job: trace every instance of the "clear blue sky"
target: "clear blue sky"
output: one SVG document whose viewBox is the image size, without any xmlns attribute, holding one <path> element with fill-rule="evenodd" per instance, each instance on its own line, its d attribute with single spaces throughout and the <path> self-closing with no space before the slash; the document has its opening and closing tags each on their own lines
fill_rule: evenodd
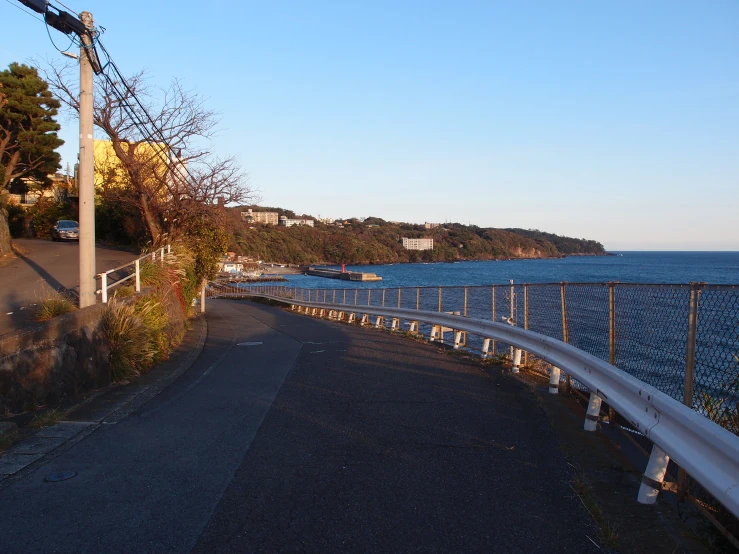
<svg viewBox="0 0 739 554">
<path fill-rule="evenodd" d="M 401 221 L 455 221 L 483 226 L 533 228 L 601 241 L 608 249 L 739 250 L 739 3 L 735 0 L 476 2 L 449 1 L 295 2 L 84 2 L 64 0 L 75 11 L 89 10 L 106 30 L 103 40 L 124 74 L 146 67 L 155 85 L 177 77 L 209 99 L 208 104 L 223 115 L 217 151 L 239 155 L 266 204 L 326 217 L 374 216 Z M 0 65 L 37 58 L 59 58 L 41 24 L 3 0 L 0 4 L 4 32 L 0 45 Z M 63 157 L 72 163 L 76 156 L 76 121 L 65 121 Z M 63 34 L 51 30 L 59 47 L 66 46 Z"/>
</svg>

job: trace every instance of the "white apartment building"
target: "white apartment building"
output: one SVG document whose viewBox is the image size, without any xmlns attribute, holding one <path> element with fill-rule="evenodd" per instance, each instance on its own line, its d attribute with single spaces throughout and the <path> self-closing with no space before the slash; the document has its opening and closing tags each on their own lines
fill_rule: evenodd
<svg viewBox="0 0 739 554">
<path fill-rule="evenodd" d="M 241 212 L 241 216 L 243 220 L 249 223 L 254 223 L 278 225 L 279 218 L 278 216 L 278 212 L 255 212 L 251 209 L 249 209 L 245 212 Z"/>
<path fill-rule="evenodd" d="M 287 227 L 296 226 L 305 226 L 314 227 L 314 220 L 308 219 L 289 219 L 283 215 L 280 219 L 280 225 L 283 225 Z"/>
<path fill-rule="evenodd" d="M 403 247 L 409 250 L 432 250 L 433 248 L 434 239 L 430 238 L 402 238 L 402 243 Z"/>
</svg>

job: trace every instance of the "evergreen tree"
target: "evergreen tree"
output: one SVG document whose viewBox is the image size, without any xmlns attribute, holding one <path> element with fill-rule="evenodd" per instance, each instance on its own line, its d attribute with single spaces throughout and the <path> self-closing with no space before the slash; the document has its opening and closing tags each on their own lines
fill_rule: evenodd
<svg viewBox="0 0 739 554">
<path fill-rule="evenodd" d="M 43 184 L 49 184 L 48 176 L 59 168 L 60 156 L 55 150 L 64 143 L 56 134 L 60 127 L 54 118 L 61 103 L 52 96 L 48 88 L 48 84 L 39 76 L 35 68 L 12 62 L 6 70 L 0 72 L 0 256 L 10 253 L 10 237 L 6 207 L 8 196 L 8 190 L 12 181 L 21 178 L 31 178 Z"/>
</svg>

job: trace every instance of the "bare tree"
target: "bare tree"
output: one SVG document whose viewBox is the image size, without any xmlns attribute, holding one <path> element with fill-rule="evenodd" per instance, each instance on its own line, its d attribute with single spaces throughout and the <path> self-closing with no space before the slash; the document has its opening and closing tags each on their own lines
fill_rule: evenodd
<svg viewBox="0 0 739 554">
<path fill-rule="evenodd" d="M 102 75 L 95 80 L 94 124 L 110 138 L 112 150 L 120 165 L 121 171 L 97 168 L 97 172 L 109 185 L 126 187 L 130 193 L 127 197 L 136 204 L 153 242 L 158 242 L 163 234 L 176 235 L 183 231 L 184 212 L 192 212 L 196 203 L 215 206 L 219 201 L 227 204 L 254 201 L 256 192 L 248 185 L 248 177 L 235 157 L 219 158 L 208 150 L 218 126 L 217 114 L 205 107 L 204 99 L 175 80 L 164 90 L 156 90 L 147 83 L 145 73 L 141 71 L 126 80 L 128 85 Z M 43 70 L 51 90 L 70 111 L 79 112 L 78 92 L 72 66 L 48 62 Z"/>
</svg>

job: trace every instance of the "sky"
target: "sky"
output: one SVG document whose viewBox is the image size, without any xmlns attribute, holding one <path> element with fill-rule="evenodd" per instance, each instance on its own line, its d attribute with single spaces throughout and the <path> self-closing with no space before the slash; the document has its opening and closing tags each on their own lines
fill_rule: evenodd
<svg viewBox="0 0 739 554">
<path fill-rule="evenodd" d="M 739 250 L 739 3 L 735 0 L 507 1 L 319 1 L 101 2 L 63 0 L 74 12 L 89 10 L 104 29 L 103 42 L 124 75 L 147 69 L 151 85 L 164 87 L 175 77 L 206 99 L 207 106 L 221 114 L 220 131 L 213 146 L 220 155 L 238 155 L 264 204 L 322 217 L 380 217 L 389 221 L 469 223 L 485 227 L 518 227 L 601 241 L 608 250 Z M 0 19 L 4 22 L 0 48 L 0 68 L 14 61 L 62 59 L 49 37 L 64 51 L 66 37 L 19 10 L 18 0 L 1 0 Z M 76 161 L 78 131 L 76 118 L 62 117 L 63 163 Z"/>
</svg>

